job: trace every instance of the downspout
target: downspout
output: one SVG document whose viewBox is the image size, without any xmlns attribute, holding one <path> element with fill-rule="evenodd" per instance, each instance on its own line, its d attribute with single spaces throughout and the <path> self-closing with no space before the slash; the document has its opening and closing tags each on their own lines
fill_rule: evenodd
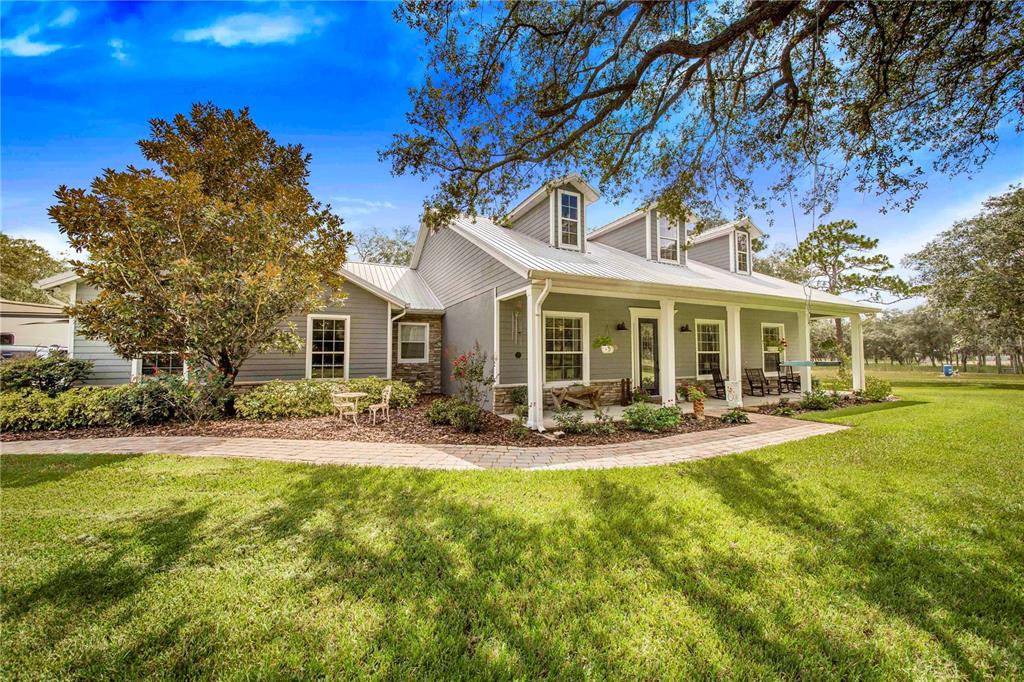
<svg viewBox="0 0 1024 682">
<path fill-rule="evenodd" d="M 409 308 L 405 308 L 397 315 L 391 318 L 391 308 L 392 304 L 388 303 L 389 326 L 387 340 L 386 344 L 387 348 L 387 368 L 386 377 L 389 381 L 392 377 L 393 353 L 393 338 L 395 331 L 395 322 L 407 314 Z"/>
<path fill-rule="evenodd" d="M 544 432 L 543 407 L 544 403 L 543 386 L 544 381 L 543 342 L 544 326 L 543 328 L 542 306 L 552 287 L 552 281 L 549 277 L 545 282 L 544 286 L 534 302 L 534 328 L 537 332 L 536 337 L 530 350 L 530 361 L 534 363 L 535 370 L 536 394 L 538 398 L 534 407 L 535 412 L 534 423 L 538 432 Z"/>
</svg>

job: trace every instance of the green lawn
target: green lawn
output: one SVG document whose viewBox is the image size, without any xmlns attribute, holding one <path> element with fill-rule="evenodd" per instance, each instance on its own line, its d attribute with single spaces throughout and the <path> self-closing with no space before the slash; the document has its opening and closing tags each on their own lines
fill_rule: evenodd
<svg viewBox="0 0 1024 682">
<path fill-rule="evenodd" d="M 439 473 L 322 467 L 231 460 L 111 456 L 3 457 L 0 561 L 3 625 L 0 676 L 8 677 L 187 677 L 591 678 L 792 677 L 943 678 L 1024 677 L 1024 381 L 1011 376 L 954 380 L 888 373 L 907 402 L 815 416 L 857 426 L 843 433 L 741 455 L 678 466 L 604 472 L 513 472 Z"/>
</svg>

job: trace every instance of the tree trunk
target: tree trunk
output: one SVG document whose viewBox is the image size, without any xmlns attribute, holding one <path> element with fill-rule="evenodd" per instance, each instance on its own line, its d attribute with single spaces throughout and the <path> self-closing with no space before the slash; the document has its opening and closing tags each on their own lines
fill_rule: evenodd
<svg viewBox="0 0 1024 682">
<path fill-rule="evenodd" d="M 836 330 L 836 340 L 837 352 L 841 354 L 844 350 L 844 346 L 842 322 L 842 318 L 838 317 L 834 319 Z"/>
</svg>

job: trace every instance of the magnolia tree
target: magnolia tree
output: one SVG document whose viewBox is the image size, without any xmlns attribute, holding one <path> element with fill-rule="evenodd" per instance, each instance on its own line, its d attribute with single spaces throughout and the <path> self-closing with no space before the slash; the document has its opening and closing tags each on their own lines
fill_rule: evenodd
<svg viewBox="0 0 1024 682">
<path fill-rule="evenodd" d="M 225 111 L 210 104 L 195 104 L 189 114 L 151 122 L 151 136 L 138 144 L 153 168 L 106 169 L 87 189 L 60 187 L 49 213 L 77 252 L 88 252 L 88 259 L 71 261 L 79 276 L 99 289 L 99 296 L 71 307 L 80 334 L 105 340 L 123 357 L 137 357 L 146 352 L 174 352 L 217 369 L 232 383 L 249 354 L 262 349 L 298 350 L 302 341 L 284 321 L 290 315 L 312 312 L 339 298 L 340 272 L 351 237 L 328 206 L 314 200 L 307 185 L 310 157 L 300 145 L 281 145 L 253 122 L 247 109 Z"/>
</svg>

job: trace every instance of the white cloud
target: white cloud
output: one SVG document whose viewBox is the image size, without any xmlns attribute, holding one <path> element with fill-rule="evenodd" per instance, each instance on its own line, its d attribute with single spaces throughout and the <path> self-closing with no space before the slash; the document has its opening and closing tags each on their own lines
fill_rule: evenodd
<svg viewBox="0 0 1024 682">
<path fill-rule="evenodd" d="M 80 254 L 75 253 L 71 248 L 65 236 L 55 228 L 39 227 L 22 227 L 10 230 L 4 229 L 12 238 L 29 239 L 34 241 L 41 246 L 55 258 L 73 257 L 78 258 Z"/>
<path fill-rule="evenodd" d="M 111 56 L 118 61 L 123 63 L 127 61 L 129 57 L 128 53 L 126 51 L 127 44 L 124 40 L 117 38 L 113 38 L 108 43 L 108 45 L 111 49 Z"/>
<path fill-rule="evenodd" d="M 64 45 L 32 40 L 34 36 L 39 33 L 40 27 L 36 24 L 13 38 L 0 40 L 0 52 L 19 57 L 34 57 L 45 56 L 62 49 Z"/>
<path fill-rule="evenodd" d="M 358 198 L 348 197 L 341 196 L 334 199 L 335 208 L 343 217 L 359 215 L 365 215 L 382 210 L 392 209 L 396 208 L 392 203 L 385 201 L 375 201 Z"/>
<path fill-rule="evenodd" d="M 327 23 L 325 18 L 313 15 L 244 13 L 221 18 L 208 26 L 183 31 L 179 39 L 188 42 L 200 42 L 209 41 L 225 47 L 236 47 L 242 45 L 263 45 L 277 43 L 294 43 L 298 38 L 308 34 Z"/>
<path fill-rule="evenodd" d="M 59 28 L 70 26 L 77 20 L 79 14 L 77 9 L 73 7 L 67 7 L 53 20 L 49 24 L 50 27 Z"/>
</svg>

